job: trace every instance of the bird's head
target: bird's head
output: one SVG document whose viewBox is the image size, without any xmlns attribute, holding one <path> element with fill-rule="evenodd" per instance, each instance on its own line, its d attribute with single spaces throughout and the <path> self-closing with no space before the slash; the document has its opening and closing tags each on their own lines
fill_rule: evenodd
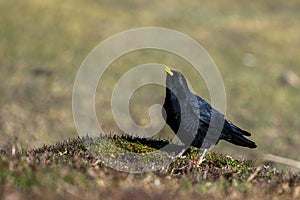
<svg viewBox="0 0 300 200">
<path fill-rule="evenodd" d="M 190 93 L 187 82 L 185 78 L 182 73 L 178 72 L 180 71 L 173 70 L 170 68 L 166 66 L 165 65 L 164 69 L 167 73 L 166 84 L 167 88 L 171 90 L 171 91 L 177 95 L 183 94 Z"/>
</svg>

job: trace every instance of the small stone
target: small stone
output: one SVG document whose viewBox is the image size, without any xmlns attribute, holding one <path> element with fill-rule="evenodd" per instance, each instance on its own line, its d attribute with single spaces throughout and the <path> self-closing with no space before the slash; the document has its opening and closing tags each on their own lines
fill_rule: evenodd
<svg viewBox="0 0 300 200">
<path fill-rule="evenodd" d="M 299 84 L 300 80 L 299 76 L 292 71 L 289 71 L 285 73 L 282 77 L 282 79 L 284 83 L 289 85 L 293 87 L 297 87 Z"/>
<path fill-rule="evenodd" d="M 293 194 L 293 199 L 298 199 L 300 196 L 300 186 L 298 186 L 294 189 Z"/>
<path fill-rule="evenodd" d="M 154 182 L 155 185 L 158 186 L 160 185 L 160 180 L 159 179 L 155 179 Z"/>
<path fill-rule="evenodd" d="M 244 65 L 250 67 L 254 67 L 256 65 L 257 61 L 257 59 L 255 55 L 251 53 L 245 53 L 243 56 L 242 61 Z"/>
</svg>

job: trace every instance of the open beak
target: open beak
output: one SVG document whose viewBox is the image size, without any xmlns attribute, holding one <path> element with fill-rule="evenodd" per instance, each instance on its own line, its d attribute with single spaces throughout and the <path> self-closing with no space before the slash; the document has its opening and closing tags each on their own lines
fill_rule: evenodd
<svg viewBox="0 0 300 200">
<path fill-rule="evenodd" d="M 165 66 L 164 69 L 170 76 L 173 76 L 173 73 L 169 67 Z"/>
</svg>

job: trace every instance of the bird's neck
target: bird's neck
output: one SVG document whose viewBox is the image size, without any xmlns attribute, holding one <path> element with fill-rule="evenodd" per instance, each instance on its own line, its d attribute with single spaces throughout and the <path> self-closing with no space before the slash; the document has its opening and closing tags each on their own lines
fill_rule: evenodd
<svg viewBox="0 0 300 200">
<path fill-rule="evenodd" d="M 167 99 L 176 97 L 179 100 L 183 100 L 189 96 L 187 93 L 190 91 L 188 90 L 183 90 L 183 91 L 179 89 L 171 90 L 168 88 L 166 88 L 166 97 Z"/>
</svg>

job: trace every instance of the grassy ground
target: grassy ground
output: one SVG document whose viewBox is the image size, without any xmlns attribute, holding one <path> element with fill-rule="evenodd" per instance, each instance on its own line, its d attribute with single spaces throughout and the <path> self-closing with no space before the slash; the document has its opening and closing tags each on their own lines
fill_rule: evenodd
<svg viewBox="0 0 300 200">
<path fill-rule="evenodd" d="M 43 1 L 31 0 L 23 2 L 12 0 L 0 2 L 0 95 L 0 148 L 4 148 L 6 144 L 14 144 L 18 149 L 33 148 L 77 137 L 72 115 L 72 89 L 76 73 L 81 63 L 91 50 L 100 42 L 112 35 L 131 28 L 150 26 L 166 27 L 180 31 L 196 39 L 208 52 L 219 68 L 226 88 L 227 104 L 227 115 L 229 119 L 253 134 L 252 139 L 259 145 L 255 151 L 249 151 L 220 141 L 214 151 L 242 158 L 253 158 L 260 160 L 262 154 L 269 153 L 300 160 L 300 156 L 297 150 L 300 144 L 299 126 L 300 95 L 299 91 L 300 61 L 299 53 L 300 27 L 299 1 L 238 1 L 226 0 L 221 2 L 212 0 L 197 2 L 190 0 L 184 2 L 180 1 L 109 1 L 79 0 L 69 1 L 47 0 Z M 139 176 L 125 174 L 104 168 L 99 171 L 105 179 L 93 178 L 84 170 L 61 164 L 55 165 L 51 160 L 49 168 L 43 164 L 33 165 L 27 162 L 28 157 L 24 154 L 15 158 L 8 154 L 1 154 L 1 165 L 10 175 L 1 176 L 3 186 L 0 190 L 20 196 L 24 190 L 14 192 L 13 184 L 18 181 L 22 174 L 27 174 L 23 180 L 39 185 L 31 188 L 32 195 L 42 195 L 45 189 L 50 195 L 54 187 L 58 195 L 67 195 L 66 190 L 73 191 L 77 194 L 82 192 L 64 181 L 62 173 L 69 175 L 66 179 L 73 179 L 74 185 L 82 177 L 80 184 L 88 184 L 81 189 L 86 191 L 86 195 L 95 190 L 106 193 L 106 178 L 110 180 L 111 188 L 118 188 L 130 196 L 136 191 L 146 196 L 153 193 L 155 186 L 153 182 L 160 174 L 150 173 L 140 178 L 147 183 L 144 188 L 136 187 Z M 209 93 L 201 77 L 194 75 L 190 65 L 176 56 L 151 50 L 131 53 L 114 61 L 97 87 L 96 100 L 97 114 L 105 132 L 120 133 L 111 115 L 109 98 L 115 83 L 122 74 L 136 65 L 151 62 L 165 63 L 184 72 L 195 92 L 209 100 Z M 200 189 L 194 186 L 195 177 L 183 175 L 178 179 L 166 174 L 160 187 L 172 188 L 168 190 L 159 190 L 153 194 L 164 196 L 178 198 L 183 197 L 188 193 L 197 196 L 199 191 L 208 191 L 207 197 L 213 198 L 212 194 L 227 195 L 225 188 L 227 182 L 222 178 L 206 183 L 196 184 Z M 130 106 L 133 119 L 140 125 L 149 124 L 148 109 L 153 103 L 162 103 L 164 91 L 161 87 L 147 86 L 139 89 L 134 95 Z M 283 185 L 284 181 L 275 187 L 286 194 L 291 195 L 294 190 Z M 55 173 L 59 174 L 56 182 L 52 181 L 52 189 L 46 190 L 48 179 L 53 178 Z M 171 130 L 166 126 L 159 134 L 170 136 Z M 255 192 L 249 192 L 248 197 L 256 192 L 260 182 L 250 187 Z M 172 189 L 173 182 L 176 188 L 187 188 L 181 192 Z M 128 187 L 124 186 L 127 179 L 132 180 Z M 41 174 L 46 174 L 45 179 L 41 180 Z M 16 171 L 14 166 L 20 166 Z M 31 176 L 37 178 L 29 180 Z M 90 165 L 88 160 L 86 166 Z"/>
<path fill-rule="evenodd" d="M 196 149 L 192 149 L 185 157 L 175 159 L 170 164 L 151 172 L 134 174 L 115 170 L 103 164 L 103 159 L 99 160 L 97 154 L 87 151 L 86 140 L 90 143 L 91 139 L 82 139 L 77 138 L 38 148 L 17 151 L 13 145 L 1 150 L 0 168 L 1 170 L 0 183 L 1 199 L 35 199 L 39 198 L 48 199 L 122 199 L 183 199 L 201 198 L 212 199 L 255 199 L 287 199 L 300 197 L 300 174 L 292 171 L 280 171 L 269 165 L 257 165 L 252 161 L 239 159 L 213 152 L 207 154 L 206 160 L 198 167 L 193 164 L 200 152 Z M 133 139 L 119 138 L 103 138 L 93 142 L 97 143 L 97 149 L 102 154 L 105 150 L 110 141 L 124 151 L 120 152 L 111 149 L 108 155 L 113 158 L 125 156 L 127 152 L 145 153 L 153 151 L 153 146 L 158 144 L 154 141 L 145 141 Z M 164 151 L 155 156 L 167 155 Z M 144 144 L 152 145 L 152 147 Z"/>
</svg>

